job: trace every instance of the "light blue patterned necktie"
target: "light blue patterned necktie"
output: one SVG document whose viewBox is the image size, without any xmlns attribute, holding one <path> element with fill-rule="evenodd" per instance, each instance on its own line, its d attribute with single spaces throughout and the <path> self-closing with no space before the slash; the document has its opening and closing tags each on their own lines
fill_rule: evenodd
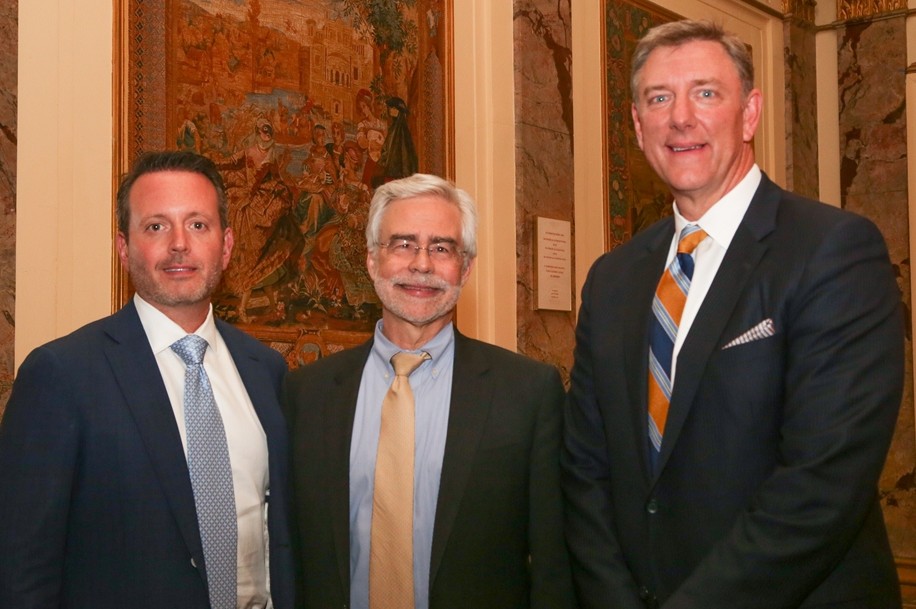
<svg viewBox="0 0 916 609">
<path fill-rule="evenodd" d="M 203 367 L 203 359 L 208 343 L 202 337 L 191 334 L 174 343 L 171 348 L 186 364 L 184 403 L 188 465 L 193 491 L 204 556 L 211 609 L 235 609 L 237 600 L 237 521 L 232 474 L 225 431 L 221 417 L 216 405 L 209 379 Z"/>
</svg>

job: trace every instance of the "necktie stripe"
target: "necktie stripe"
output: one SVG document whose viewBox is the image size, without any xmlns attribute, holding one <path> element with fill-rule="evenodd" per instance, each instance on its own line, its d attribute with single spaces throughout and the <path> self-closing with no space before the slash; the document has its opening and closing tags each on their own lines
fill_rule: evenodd
<svg viewBox="0 0 916 609">
<path fill-rule="evenodd" d="M 664 368 L 654 354 L 650 354 L 650 391 L 656 390 L 659 391 L 666 401 L 670 400 L 671 388 L 668 370 Z"/>
<path fill-rule="evenodd" d="M 675 258 L 668 277 L 672 279 L 672 282 L 685 297 L 688 292 L 690 287 L 690 281 L 693 271 L 693 264 L 685 264 L 682 258 L 685 254 L 679 253 Z M 686 259 L 692 262 L 692 258 L 687 254 Z"/>
<path fill-rule="evenodd" d="M 662 300 L 657 297 L 653 300 L 653 311 L 658 323 L 658 329 L 664 332 L 664 335 L 668 337 L 672 342 L 676 336 L 678 325 L 674 320 L 674 316 L 666 309 Z M 680 317 L 682 310 L 674 312 Z"/>
<path fill-rule="evenodd" d="M 706 233 L 696 225 L 688 225 L 681 232 L 676 255 L 660 279 L 652 305 L 652 320 L 649 333 L 648 418 L 648 434 L 654 463 L 660 450 L 665 427 L 672 388 L 670 378 L 673 356 L 674 344 L 690 287 L 694 268 L 693 251 L 706 238 Z"/>
</svg>

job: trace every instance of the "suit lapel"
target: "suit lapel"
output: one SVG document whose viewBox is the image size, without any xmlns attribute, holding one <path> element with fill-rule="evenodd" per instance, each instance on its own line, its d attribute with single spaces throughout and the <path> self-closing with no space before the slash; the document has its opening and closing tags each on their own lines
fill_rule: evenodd
<svg viewBox="0 0 916 609">
<path fill-rule="evenodd" d="M 714 350 L 721 342 L 722 334 L 741 295 L 745 290 L 748 281 L 767 249 L 764 239 L 775 227 L 775 219 L 781 191 L 764 175 L 747 211 L 739 226 L 678 356 L 677 374 L 672 394 L 659 463 L 658 472 L 662 470 L 670 455 L 687 418 L 708 361 Z"/>
<path fill-rule="evenodd" d="M 489 371 L 489 363 L 481 355 L 473 342 L 463 336 L 455 330 L 455 353 L 447 435 L 434 525 L 429 587 L 432 589 L 454 521 L 463 496 L 492 402 L 492 384 L 484 381 Z"/>
<path fill-rule="evenodd" d="M 201 566 L 203 556 L 192 489 L 185 456 L 176 420 L 153 353 L 132 301 L 112 316 L 105 330 L 113 340 L 105 348 L 105 354 L 130 410 L 168 502 L 191 554 Z"/>
<path fill-rule="evenodd" d="M 334 394 L 324 397 L 324 410 L 323 419 L 327 427 L 324 437 L 325 445 L 329 502 L 334 543 L 342 585 L 349 596 L 350 586 L 349 487 L 350 447 L 359 390 L 365 364 L 374 341 L 370 341 L 345 352 L 348 356 L 338 359 L 338 368 L 334 375 Z"/>
<path fill-rule="evenodd" d="M 216 319 L 216 326 L 230 354 L 260 422 L 268 445 L 268 458 L 272 461 L 278 452 L 274 443 L 278 441 L 277 434 L 278 425 L 282 425 L 281 411 L 277 397 L 277 386 L 271 375 L 269 368 L 256 353 L 246 347 L 241 332 L 220 319 Z M 270 471 L 276 471 L 271 466 Z"/>
<path fill-rule="evenodd" d="M 633 414 L 632 427 L 637 438 L 637 446 L 642 446 L 646 449 L 640 452 L 644 476 L 647 481 L 651 480 L 652 474 L 648 458 L 648 387 L 649 329 L 652 316 L 652 304 L 657 286 L 664 269 L 674 230 L 673 220 L 669 220 L 657 233 L 649 238 L 643 252 L 633 260 L 629 268 L 629 277 L 625 284 L 630 286 L 632 296 L 627 306 L 620 308 L 625 314 L 632 313 L 632 318 L 618 325 L 623 328 L 624 361 L 628 386 L 627 395 L 633 400 L 627 411 Z"/>
</svg>

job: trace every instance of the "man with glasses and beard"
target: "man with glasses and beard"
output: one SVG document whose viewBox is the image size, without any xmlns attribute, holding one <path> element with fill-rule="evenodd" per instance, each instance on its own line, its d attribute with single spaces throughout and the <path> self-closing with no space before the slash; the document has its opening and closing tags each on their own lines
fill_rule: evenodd
<svg viewBox="0 0 916 609">
<path fill-rule="evenodd" d="M 562 510 L 558 466 L 563 386 L 555 368 L 461 335 L 453 326 L 454 308 L 476 258 L 476 212 L 469 195 L 439 177 L 417 174 L 382 185 L 372 199 L 367 226 L 367 267 L 384 310 L 371 341 L 299 369 L 289 376 L 285 401 L 293 451 L 295 540 L 301 571 L 302 607 L 349 607 L 353 609 L 540 608 L 560 609 L 573 606 L 570 572 L 562 532 Z"/>
</svg>

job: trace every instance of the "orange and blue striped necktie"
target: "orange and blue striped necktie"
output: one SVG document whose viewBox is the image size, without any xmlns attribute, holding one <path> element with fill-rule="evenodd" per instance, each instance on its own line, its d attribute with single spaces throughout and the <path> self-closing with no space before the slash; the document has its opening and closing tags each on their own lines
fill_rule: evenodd
<svg viewBox="0 0 916 609">
<path fill-rule="evenodd" d="M 693 252 L 708 234 L 697 225 L 691 223 L 682 230 L 677 249 L 677 254 L 663 274 L 656 291 L 652 307 L 653 314 L 649 337 L 648 418 L 650 459 L 654 467 L 661 448 L 671 394 L 671 373 L 674 345 L 694 270 Z"/>
</svg>

